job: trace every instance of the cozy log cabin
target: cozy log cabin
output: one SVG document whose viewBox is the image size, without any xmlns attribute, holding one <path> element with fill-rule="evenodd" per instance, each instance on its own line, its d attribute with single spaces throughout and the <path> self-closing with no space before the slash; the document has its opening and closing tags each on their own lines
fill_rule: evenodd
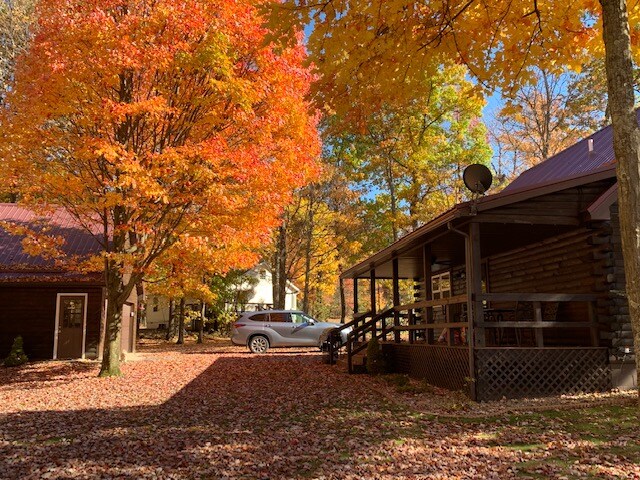
<svg viewBox="0 0 640 480">
<path fill-rule="evenodd" d="M 58 267 L 54 261 L 38 256 L 31 256 L 23 250 L 22 237 L 10 233 L 0 226 L 0 359 L 6 357 L 15 337 L 23 336 L 25 352 L 30 359 L 53 359 L 98 358 L 102 351 L 105 314 L 105 283 L 101 272 L 83 273 Z M 48 228 L 47 234 L 65 239 L 62 248 L 66 256 L 86 257 L 100 252 L 100 246 L 95 237 L 100 233 L 90 231 L 78 225 L 72 216 L 62 209 L 57 210 L 47 218 L 40 218 L 31 211 L 15 204 L 0 204 L 0 221 L 26 226 L 36 229 Z M 135 305 L 135 300 L 128 302 L 123 313 L 122 342 L 123 352 L 132 352 L 135 348 Z"/>
<path fill-rule="evenodd" d="M 471 398 L 481 400 L 599 391 L 636 385 L 637 380 L 618 224 L 617 191 L 611 130 L 610 126 L 523 173 L 501 192 L 460 204 L 343 273 L 342 278 L 354 281 L 354 328 L 346 347 L 350 372 L 372 334 L 380 338 L 391 368 L 445 388 L 466 390 Z M 376 304 L 376 282 L 386 280 L 392 283 L 393 303 L 388 309 Z M 414 283 L 414 303 L 400 304 L 400 284 Z M 357 301 L 364 288 L 369 301 Z M 369 306 L 366 312 L 358 311 L 361 303 Z"/>
</svg>

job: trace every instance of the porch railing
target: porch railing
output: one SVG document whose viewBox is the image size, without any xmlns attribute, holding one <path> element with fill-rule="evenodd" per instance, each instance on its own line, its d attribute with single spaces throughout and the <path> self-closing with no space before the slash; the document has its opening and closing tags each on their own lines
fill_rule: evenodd
<svg viewBox="0 0 640 480">
<path fill-rule="evenodd" d="M 486 332 L 507 329 L 517 330 L 532 329 L 535 336 L 535 348 L 544 348 L 543 329 L 576 328 L 589 329 L 591 346 L 599 346 L 599 333 L 595 306 L 596 296 L 589 294 L 521 293 L 485 293 L 475 298 L 469 298 L 466 294 L 396 306 L 376 314 L 368 312 L 357 315 L 352 322 L 343 325 L 332 333 L 331 355 L 340 348 L 339 335 L 342 330 L 352 326 L 352 330 L 348 335 L 345 347 L 349 372 L 353 372 L 353 356 L 367 348 L 368 339 L 375 337 L 387 342 L 392 334 L 393 343 L 402 343 L 401 332 L 408 332 L 408 343 L 415 343 L 419 337 L 423 337 L 425 345 L 438 345 L 435 332 L 446 331 L 447 335 L 443 343 L 449 346 L 459 345 L 474 348 L 485 347 Z M 474 302 L 484 304 L 487 308 L 492 305 L 519 302 L 527 302 L 532 304 L 533 311 L 532 320 L 501 319 L 497 322 L 492 315 L 483 313 L 481 321 L 470 322 L 472 317 L 468 314 L 467 305 Z M 587 304 L 587 318 L 583 321 L 544 320 L 543 315 L 542 304 L 551 303 L 583 302 Z M 441 309 L 436 315 L 435 309 Z M 485 312 L 489 312 L 493 309 L 489 308 Z M 458 333 L 456 338 L 452 332 Z M 505 308 L 504 311 L 514 310 Z"/>
</svg>

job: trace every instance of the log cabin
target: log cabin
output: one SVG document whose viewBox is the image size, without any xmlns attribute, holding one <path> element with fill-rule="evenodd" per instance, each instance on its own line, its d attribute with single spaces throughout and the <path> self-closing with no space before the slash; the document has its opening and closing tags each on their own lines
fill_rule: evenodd
<svg viewBox="0 0 640 480">
<path fill-rule="evenodd" d="M 424 379 L 435 386 L 464 390 L 471 398 L 478 401 L 596 391 L 638 386 L 633 341 L 626 295 L 618 216 L 616 176 L 611 127 L 607 127 L 521 174 L 501 192 L 463 202 L 344 272 L 341 278 L 353 280 L 354 304 L 353 330 L 346 345 L 347 365 L 352 373 L 372 336 L 380 338 L 391 370 Z M 385 306 L 377 304 L 376 283 L 390 282 L 393 301 Z M 413 286 L 413 298 L 403 305 L 400 299 L 400 284 Z"/>
<path fill-rule="evenodd" d="M 104 340 L 104 323 L 106 318 L 105 283 L 102 272 L 81 272 L 63 267 L 51 259 L 30 255 L 24 250 L 21 236 L 11 233 L 0 226 L 0 360 L 7 356 L 16 336 L 23 336 L 25 354 L 31 359 L 95 359 L 100 357 Z M 99 253 L 101 248 L 98 241 L 99 229 L 91 230 L 79 225 L 64 209 L 57 209 L 47 218 L 40 217 L 30 210 L 15 204 L 0 204 L 0 221 L 24 226 L 35 229 L 48 228 L 47 235 L 59 237 L 65 240 L 61 248 L 65 257 L 87 257 Z M 135 293 L 123 309 L 122 348 L 124 353 L 134 352 L 135 348 Z"/>
</svg>

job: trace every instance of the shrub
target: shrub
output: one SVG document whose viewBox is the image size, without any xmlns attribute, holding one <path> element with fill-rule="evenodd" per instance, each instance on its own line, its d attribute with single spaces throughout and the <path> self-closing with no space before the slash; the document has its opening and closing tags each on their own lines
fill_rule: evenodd
<svg viewBox="0 0 640 480">
<path fill-rule="evenodd" d="M 234 312 L 224 311 L 220 311 L 213 314 L 212 319 L 208 321 L 209 330 L 214 332 L 221 336 L 226 337 L 231 335 L 232 326 L 238 318 L 238 314 Z"/>
<path fill-rule="evenodd" d="M 386 369 L 386 364 L 380 344 L 377 338 L 373 337 L 368 343 L 367 348 L 367 370 L 369 374 L 373 375 L 377 375 L 385 373 Z"/>
<path fill-rule="evenodd" d="M 8 367 L 15 366 L 23 365 L 29 360 L 23 349 L 23 340 L 21 336 L 17 336 L 14 340 L 11 350 L 8 357 L 4 361 L 4 365 Z"/>
</svg>

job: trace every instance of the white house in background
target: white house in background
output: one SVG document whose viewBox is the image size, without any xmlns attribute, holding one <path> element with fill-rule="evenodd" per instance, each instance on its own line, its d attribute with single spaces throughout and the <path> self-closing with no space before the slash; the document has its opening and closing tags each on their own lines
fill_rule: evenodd
<svg viewBox="0 0 640 480">
<path fill-rule="evenodd" d="M 237 311 L 248 311 L 269 309 L 273 307 L 273 277 L 270 269 L 265 264 L 261 263 L 245 273 L 246 281 L 237 287 L 238 293 L 235 302 L 230 302 L 226 305 L 228 310 Z M 297 296 L 301 290 L 288 280 L 286 286 L 285 309 L 289 310 L 293 310 L 297 309 Z"/>
<path fill-rule="evenodd" d="M 235 298 L 226 304 L 226 308 L 230 311 L 249 311 L 269 309 L 273 307 L 273 279 L 271 271 L 265 264 L 261 263 L 244 274 L 246 280 L 242 283 L 237 285 Z M 145 322 L 140 327 L 151 329 L 166 328 L 169 322 L 169 301 L 168 297 L 151 295 L 147 300 Z M 297 296 L 301 290 L 291 282 L 287 280 L 285 303 L 285 310 L 297 310 Z M 199 301 L 187 298 L 185 309 L 199 310 L 200 306 Z"/>
</svg>

